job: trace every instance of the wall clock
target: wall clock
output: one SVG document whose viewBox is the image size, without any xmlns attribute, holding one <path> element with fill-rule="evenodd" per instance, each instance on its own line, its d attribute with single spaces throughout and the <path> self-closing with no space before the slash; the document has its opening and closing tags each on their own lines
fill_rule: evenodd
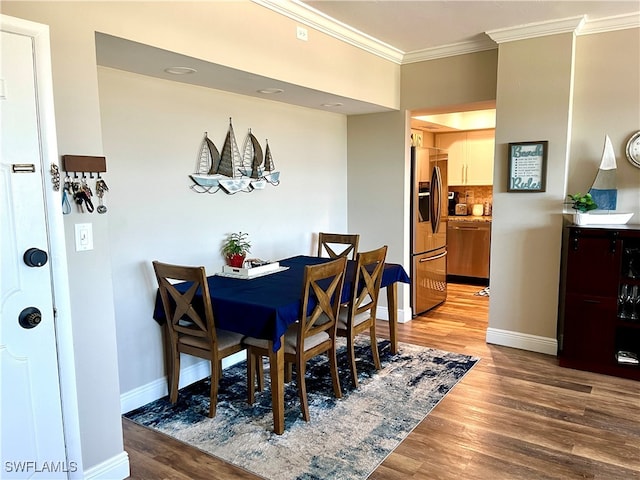
<svg viewBox="0 0 640 480">
<path fill-rule="evenodd" d="M 630 137 L 627 143 L 626 148 L 626 155 L 630 163 L 636 167 L 640 169 L 640 130 Z"/>
</svg>

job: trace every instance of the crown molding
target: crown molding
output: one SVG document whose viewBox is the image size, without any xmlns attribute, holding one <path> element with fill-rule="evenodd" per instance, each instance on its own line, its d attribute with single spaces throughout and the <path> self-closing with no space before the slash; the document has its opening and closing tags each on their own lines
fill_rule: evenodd
<svg viewBox="0 0 640 480">
<path fill-rule="evenodd" d="M 398 64 L 402 62 L 404 52 L 355 29 L 332 18 L 307 5 L 295 0 L 251 0 L 254 2 L 271 10 L 347 43 L 373 54 Z"/>
<path fill-rule="evenodd" d="M 464 54 L 496 49 L 498 45 L 488 37 L 482 40 L 464 42 L 419 50 L 406 53 L 401 64 L 407 64 Z"/>
<path fill-rule="evenodd" d="M 636 13 L 607 17 L 591 20 L 587 20 L 581 30 L 576 34 L 583 35 L 592 34 L 634 28 L 640 28 L 640 12 L 634 12 Z"/>
<path fill-rule="evenodd" d="M 550 35 L 565 33 L 574 33 L 580 29 L 586 20 L 586 16 L 573 17 L 557 20 L 527 24 L 488 31 L 485 33 L 498 44 Z"/>
<path fill-rule="evenodd" d="M 586 15 L 493 30 L 485 32 L 488 38 L 478 40 L 446 45 L 409 52 L 404 52 L 336 20 L 297 0 L 251 0 L 255 3 L 344 42 L 397 64 L 407 64 L 464 54 L 496 49 L 497 44 L 549 35 L 572 32 L 577 35 L 584 35 L 640 27 L 640 12 L 589 20 Z"/>
</svg>

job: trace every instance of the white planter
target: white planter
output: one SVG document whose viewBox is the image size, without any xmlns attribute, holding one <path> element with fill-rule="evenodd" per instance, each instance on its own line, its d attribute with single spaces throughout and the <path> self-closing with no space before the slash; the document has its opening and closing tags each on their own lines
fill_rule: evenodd
<svg viewBox="0 0 640 480">
<path fill-rule="evenodd" d="M 618 225 L 625 224 L 630 220 L 634 213 L 620 213 L 605 211 L 590 211 L 592 212 L 585 213 L 575 212 L 573 218 L 574 224 L 579 225 Z"/>
</svg>

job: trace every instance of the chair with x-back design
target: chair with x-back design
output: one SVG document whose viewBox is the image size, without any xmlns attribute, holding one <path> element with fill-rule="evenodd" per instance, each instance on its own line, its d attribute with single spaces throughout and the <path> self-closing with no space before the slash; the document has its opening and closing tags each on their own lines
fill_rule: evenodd
<svg viewBox="0 0 640 480">
<path fill-rule="evenodd" d="M 376 337 L 376 313 L 379 294 L 387 250 L 387 245 L 372 251 L 358 253 L 356 259 L 356 266 L 350 292 L 349 301 L 346 305 L 342 305 L 340 309 L 337 326 L 337 335 L 347 339 L 347 349 L 353 385 L 357 388 L 358 384 L 354 344 L 357 335 L 368 330 L 371 344 L 371 349 L 375 367 L 379 370 L 381 367 Z"/>
<path fill-rule="evenodd" d="M 359 234 L 341 234 L 320 232 L 318 236 L 318 257 L 327 256 L 330 258 L 346 257 L 351 260 L 354 260 L 358 249 L 359 238 Z"/>
<path fill-rule="evenodd" d="M 216 412 L 218 385 L 222 370 L 221 359 L 244 349 L 242 341 L 244 335 L 224 330 L 216 329 L 208 283 L 204 267 L 172 265 L 153 261 L 153 265 L 166 318 L 167 338 L 167 354 L 169 358 L 169 380 L 170 402 L 175 403 L 178 398 L 178 389 L 180 369 L 180 354 L 184 353 L 209 360 L 211 365 L 211 380 L 209 417 L 214 417 Z M 173 285 L 179 282 L 192 282 L 183 293 Z"/>
<path fill-rule="evenodd" d="M 305 376 L 306 362 L 317 355 L 326 352 L 329 358 L 330 369 L 335 397 L 342 397 L 337 367 L 335 338 L 336 334 L 336 325 L 347 260 L 343 256 L 335 260 L 315 265 L 306 265 L 304 275 L 301 308 L 297 322 L 291 325 L 285 334 L 283 343 L 285 363 L 296 365 L 297 384 L 304 421 L 309 421 L 309 410 L 307 398 Z M 248 336 L 244 341 L 248 348 L 247 374 L 248 378 L 248 400 L 251 405 L 254 401 L 255 366 L 262 362 L 262 357 L 269 355 L 269 341 Z"/>
</svg>

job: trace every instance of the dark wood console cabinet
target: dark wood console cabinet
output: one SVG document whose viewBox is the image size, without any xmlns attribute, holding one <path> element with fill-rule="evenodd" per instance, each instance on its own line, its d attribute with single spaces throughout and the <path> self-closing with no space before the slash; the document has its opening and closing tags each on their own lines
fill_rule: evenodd
<svg viewBox="0 0 640 480">
<path fill-rule="evenodd" d="M 559 362 L 561 366 L 640 380 L 640 365 L 633 361 L 640 358 L 640 225 L 596 226 L 582 226 L 570 225 L 563 228 L 562 271 L 560 286 L 560 307 L 558 335 L 559 347 Z"/>
</svg>

